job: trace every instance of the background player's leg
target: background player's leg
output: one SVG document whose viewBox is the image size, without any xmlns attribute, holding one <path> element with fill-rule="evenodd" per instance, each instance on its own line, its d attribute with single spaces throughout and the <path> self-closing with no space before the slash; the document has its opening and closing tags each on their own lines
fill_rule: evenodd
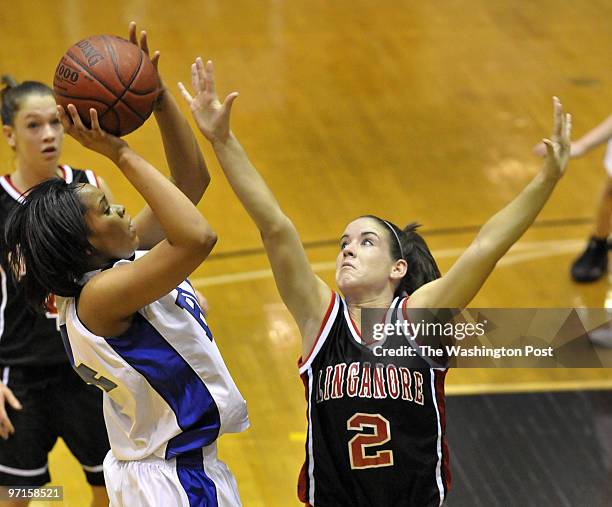
<svg viewBox="0 0 612 507">
<path fill-rule="evenodd" d="M 49 406 L 46 400 L 50 385 L 54 382 L 55 374 L 52 369 L 29 367 L 11 367 L 5 383 L 20 401 L 23 408 L 17 411 L 8 406 L 6 410 L 16 431 L 11 436 L 0 444 L 0 486 L 9 489 L 13 487 L 42 486 L 50 481 L 47 460 L 47 456 L 57 439 L 57 434 L 53 425 L 49 423 Z M 27 505 L 27 502 L 0 501 L 0 505 Z"/>
<path fill-rule="evenodd" d="M 104 459 L 110 448 L 102 411 L 102 393 L 98 388 L 86 384 L 71 368 L 66 368 L 62 380 L 62 389 L 57 391 L 58 398 L 55 403 L 63 408 L 57 415 L 60 434 L 70 451 L 77 459 L 82 467 L 93 494 L 92 507 L 108 506 L 109 502 L 105 486 L 102 466 Z"/>
<path fill-rule="evenodd" d="M 593 235 L 590 239 L 585 250 L 576 260 L 572 266 L 571 271 L 572 278 L 578 282 L 587 282 L 594 281 L 602 277 L 607 270 L 608 260 L 608 250 L 607 239 L 610 232 L 610 222 L 612 215 L 612 177 L 607 175 L 599 201 L 595 219 L 595 225 Z"/>
</svg>

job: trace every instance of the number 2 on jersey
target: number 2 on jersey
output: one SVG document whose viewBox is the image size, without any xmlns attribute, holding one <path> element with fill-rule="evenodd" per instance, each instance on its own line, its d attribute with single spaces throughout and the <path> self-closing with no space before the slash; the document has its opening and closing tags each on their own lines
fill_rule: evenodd
<svg viewBox="0 0 612 507">
<path fill-rule="evenodd" d="M 370 455 L 366 455 L 366 449 L 370 447 L 383 445 L 391 440 L 390 424 L 388 420 L 379 414 L 355 413 L 347 422 L 347 429 L 360 432 L 351 439 L 348 443 L 349 456 L 352 469 L 360 469 L 390 466 L 394 463 L 392 450 L 380 450 Z M 366 434 L 365 429 L 370 430 Z"/>
</svg>

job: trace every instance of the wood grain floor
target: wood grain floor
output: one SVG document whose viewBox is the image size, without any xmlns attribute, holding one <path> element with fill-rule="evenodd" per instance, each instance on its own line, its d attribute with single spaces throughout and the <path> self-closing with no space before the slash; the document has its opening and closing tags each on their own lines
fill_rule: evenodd
<svg viewBox="0 0 612 507">
<path fill-rule="evenodd" d="M 37 79 L 50 83 L 61 53 L 80 38 L 97 33 L 124 34 L 132 18 L 149 31 L 152 47 L 162 50 L 161 71 L 166 82 L 189 81 L 189 65 L 197 54 L 215 61 L 220 92 L 241 91 L 233 111 L 233 128 L 300 231 L 319 273 L 332 284 L 335 242 L 347 221 L 366 213 L 376 213 L 401 225 L 417 219 L 444 272 L 473 237 L 475 228 L 510 200 L 537 171 L 540 163 L 530 148 L 549 132 L 552 94 L 558 94 L 574 117 L 574 133 L 579 136 L 609 115 L 612 98 L 612 68 L 609 64 L 611 3 L 603 0 L 585 0 L 580 2 L 453 0 L 434 2 L 343 0 L 260 0 L 108 1 L 0 2 L 0 70 L 21 79 Z M 200 207 L 220 236 L 215 255 L 194 273 L 194 282 L 210 301 L 210 324 L 228 365 L 249 404 L 252 428 L 243 434 L 222 437 L 220 452 L 236 475 L 245 507 L 284 507 L 297 504 L 296 479 L 304 454 L 305 402 L 295 363 L 300 350 L 295 326 L 278 297 L 257 232 L 228 187 L 205 141 L 201 143 L 214 179 Z M 584 245 L 603 175 L 602 148 L 574 162 L 540 217 L 540 226 L 530 230 L 492 275 L 472 307 L 601 307 L 609 299 L 609 280 L 582 287 L 568 280 L 569 264 Z M 456 370 L 448 375 L 448 392 L 551 388 L 607 387 L 612 383 L 608 370 Z M 134 213 L 143 202 L 108 162 L 66 140 L 63 161 L 78 167 L 92 167 L 110 182 L 117 200 Z M 85 506 L 89 494 L 78 466 L 60 443 L 50 458 L 53 483 L 65 485 L 65 505 Z M 126 140 L 165 173 L 162 146 L 152 120 Z M 0 159 L 6 173 L 11 170 L 12 154 L 3 144 Z"/>
</svg>

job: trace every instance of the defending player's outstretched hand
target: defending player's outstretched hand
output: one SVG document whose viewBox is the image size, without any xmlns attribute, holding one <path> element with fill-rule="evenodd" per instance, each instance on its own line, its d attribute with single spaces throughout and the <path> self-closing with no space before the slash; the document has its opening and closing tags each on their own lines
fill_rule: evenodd
<svg viewBox="0 0 612 507">
<path fill-rule="evenodd" d="M 190 107 L 194 119 L 200 131 L 211 143 L 227 141 L 230 133 L 230 115 L 233 102 L 238 96 L 238 92 L 233 92 L 228 95 L 222 104 L 218 98 L 215 86 L 213 64 L 211 60 L 206 61 L 206 66 L 199 56 L 191 67 L 192 88 L 196 94 L 192 97 L 183 84 L 179 82 L 178 86 L 184 99 Z"/>
<path fill-rule="evenodd" d="M 546 149 L 544 169 L 545 176 L 549 178 L 560 178 L 564 172 L 570 157 L 571 139 L 571 128 L 572 122 L 570 113 L 564 113 L 562 104 L 556 95 L 553 99 L 553 127 L 551 139 L 542 139 Z"/>
</svg>

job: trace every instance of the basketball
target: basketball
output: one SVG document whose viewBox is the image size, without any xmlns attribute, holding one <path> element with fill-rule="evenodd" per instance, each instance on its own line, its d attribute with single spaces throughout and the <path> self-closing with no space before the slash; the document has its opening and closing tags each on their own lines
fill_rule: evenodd
<svg viewBox="0 0 612 507">
<path fill-rule="evenodd" d="M 65 108 L 70 103 L 75 105 L 84 124 L 90 126 L 89 108 L 97 109 L 100 125 L 106 131 L 117 136 L 123 136 L 133 131 L 143 124 L 152 112 L 159 90 L 159 83 L 156 70 L 149 58 L 138 46 L 120 37 L 109 35 L 98 35 L 81 40 L 68 49 L 61 59 L 56 69 L 53 84 L 54 91 L 57 103 Z"/>
</svg>

